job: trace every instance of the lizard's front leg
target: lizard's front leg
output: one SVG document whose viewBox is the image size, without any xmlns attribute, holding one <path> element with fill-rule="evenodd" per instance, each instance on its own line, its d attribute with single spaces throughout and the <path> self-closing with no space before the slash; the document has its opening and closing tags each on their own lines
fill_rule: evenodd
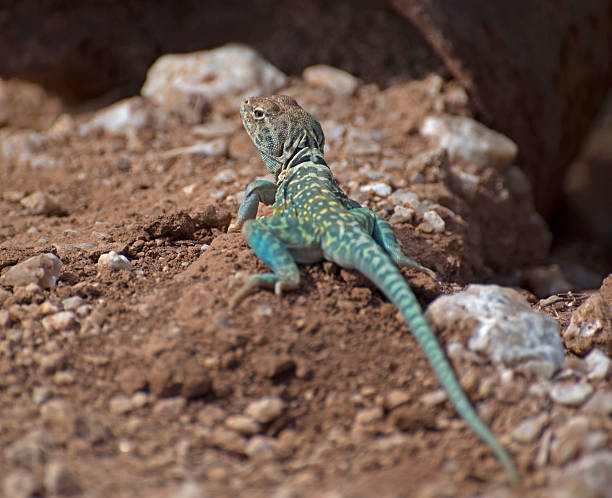
<svg viewBox="0 0 612 498">
<path fill-rule="evenodd" d="M 273 217 L 247 220 L 244 224 L 242 231 L 247 241 L 256 254 L 274 272 L 261 274 L 248 274 L 240 272 L 235 275 L 230 282 L 230 286 L 241 285 L 240 289 L 233 295 L 230 301 L 230 307 L 234 307 L 245 295 L 253 289 L 260 287 L 273 288 L 278 296 L 284 291 L 295 289 L 299 286 L 300 275 L 295 259 L 291 253 L 292 249 L 302 249 L 310 247 L 314 239 L 309 235 L 312 231 L 306 223 L 296 218 Z"/>
<path fill-rule="evenodd" d="M 229 226 L 229 231 L 234 232 L 239 231 L 242 227 L 245 221 L 256 218 L 260 202 L 266 205 L 271 205 L 275 202 L 276 184 L 267 180 L 255 180 L 248 186 L 246 190 L 238 211 L 237 221 Z"/>
</svg>

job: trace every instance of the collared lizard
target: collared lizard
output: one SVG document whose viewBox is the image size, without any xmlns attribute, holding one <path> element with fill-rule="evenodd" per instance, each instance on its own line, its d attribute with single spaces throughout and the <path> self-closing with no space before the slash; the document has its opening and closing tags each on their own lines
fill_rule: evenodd
<svg viewBox="0 0 612 498">
<path fill-rule="evenodd" d="M 231 226 L 232 230 L 240 229 L 256 254 L 273 272 L 262 274 L 237 273 L 229 284 L 241 286 L 229 302 L 233 308 L 245 294 L 258 287 L 272 287 L 277 294 L 299 287 L 300 274 L 296 263 L 313 263 L 326 259 L 343 267 L 356 269 L 370 279 L 399 309 L 420 345 L 458 413 L 489 446 L 504 467 L 511 481 L 518 482 L 519 476 L 512 459 L 493 433 L 480 419 L 461 387 L 448 360 L 426 320 L 415 296 L 396 266 L 410 265 L 435 277 L 433 272 L 405 256 L 389 223 L 345 194 L 337 184 L 323 156 L 324 136 L 321 125 L 292 98 L 287 96 L 251 97 L 243 102 L 240 109 L 243 125 L 276 182 L 257 180 L 249 185 L 239 208 L 237 221 Z M 259 202 L 273 206 L 273 217 L 256 218 Z"/>
</svg>

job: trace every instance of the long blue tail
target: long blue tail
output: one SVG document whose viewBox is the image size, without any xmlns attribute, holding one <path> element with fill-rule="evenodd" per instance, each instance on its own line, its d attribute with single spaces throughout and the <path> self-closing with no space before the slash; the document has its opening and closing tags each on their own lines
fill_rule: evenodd
<svg viewBox="0 0 612 498">
<path fill-rule="evenodd" d="M 459 415 L 465 420 L 472 429 L 491 449 L 505 469 L 511 481 L 518 482 L 520 478 L 512 458 L 489 428 L 481 420 L 461 387 L 455 374 L 441 347 L 426 320 L 417 299 L 401 273 L 382 248 L 366 232 L 356 229 L 350 233 L 345 233 L 341 239 L 327 240 L 325 251 L 328 258 L 343 266 L 353 268 L 359 271 L 371 280 L 401 312 L 413 334 L 416 338 Z"/>
</svg>

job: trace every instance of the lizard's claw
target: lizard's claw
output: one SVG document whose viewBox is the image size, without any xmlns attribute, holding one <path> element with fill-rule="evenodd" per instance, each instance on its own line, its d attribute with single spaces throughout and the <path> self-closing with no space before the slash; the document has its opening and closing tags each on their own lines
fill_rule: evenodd
<svg viewBox="0 0 612 498">
<path fill-rule="evenodd" d="M 243 224 L 244 224 L 244 221 L 236 220 L 237 221 L 229 225 L 228 229 L 228 233 L 231 233 L 240 232 Z"/>
<path fill-rule="evenodd" d="M 249 274 L 245 272 L 240 271 L 236 273 L 229 279 L 228 284 L 228 288 L 230 289 L 238 285 L 244 285 L 248 279 L 250 275 Z"/>
<path fill-rule="evenodd" d="M 259 286 L 257 275 L 251 275 L 245 272 L 237 272 L 230 280 L 228 284 L 229 289 L 236 286 L 240 286 L 239 290 L 235 292 L 229 301 L 229 306 L 231 310 L 254 288 Z"/>
</svg>

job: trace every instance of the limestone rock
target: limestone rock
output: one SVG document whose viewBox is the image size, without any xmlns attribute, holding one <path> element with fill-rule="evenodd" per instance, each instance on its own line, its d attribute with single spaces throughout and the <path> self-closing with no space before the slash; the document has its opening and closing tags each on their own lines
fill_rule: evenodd
<svg viewBox="0 0 612 498">
<path fill-rule="evenodd" d="M 542 313 L 533 311 L 527 301 L 516 291 L 495 285 L 470 285 L 466 290 L 455 294 L 438 297 L 427 309 L 426 315 L 430 323 L 437 329 L 467 327 L 472 333 L 467 346 L 474 351 L 487 354 L 495 362 L 513 365 L 534 360 L 540 360 L 550 362 L 555 370 L 562 364 L 564 352 L 563 347 L 559 338 L 558 325 L 554 319 Z"/>
<path fill-rule="evenodd" d="M 309 85 L 326 88 L 336 95 L 348 96 L 353 94 L 359 86 L 359 81 L 356 77 L 345 71 L 323 64 L 318 64 L 304 69 L 303 74 L 303 78 Z"/>
<path fill-rule="evenodd" d="M 280 416 L 286 405 L 278 396 L 266 396 L 251 402 L 247 407 L 245 411 L 246 415 L 250 416 L 255 420 L 263 424 L 270 422 Z"/>
<path fill-rule="evenodd" d="M 119 254 L 114 251 L 109 251 L 111 252 L 100 255 L 97 265 L 100 270 L 107 269 L 114 271 L 119 270 L 126 270 L 131 271 L 132 269 L 131 263 L 129 261 L 124 255 Z"/>
<path fill-rule="evenodd" d="M 58 257 L 51 253 L 46 253 L 28 259 L 10 268 L 0 278 L 0 283 L 11 286 L 25 286 L 32 283 L 38 284 L 41 287 L 49 289 L 55 289 L 62 265 L 61 261 Z"/>
<path fill-rule="evenodd" d="M 45 192 L 37 191 L 19 201 L 23 207 L 32 214 L 50 216 L 66 214 L 66 209 L 61 205 L 58 199 L 54 196 Z"/>
<path fill-rule="evenodd" d="M 80 126 L 79 132 L 84 135 L 94 130 L 101 129 L 111 134 L 124 135 L 130 135 L 151 124 L 152 119 L 150 110 L 147 108 L 146 101 L 139 97 L 133 97 L 121 100 L 95 113 L 92 119 Z"/>
<path fill-rule="evenodd" d="M 200 101 L 210 101 L 222 96 L 241 98 L 252 95 L 270 94 L 286 84 L 286 76 L 265 60 L 252 48 L 238 44 L 229 44 L 212 50 L 181 54 L 170 54 L 160 57 L 148 70 L 146 80 L 141 90 L 141 94 L 163 108 L 179 108 Z"/>
<path fill-rule="evenodd" d="M 599 292 L 590 297 L 576 310 L 572 314 L 570 322 L 563 334 L 563 341 L 569 350 L 579 355 L 587 354 L 595 346 L 600 346 L 608 355 L 612 355 L 612 274 L 604 280 Z"/>
<path fill-rule="evenodd" d="M 420 131 L 422 135 L 433 139 L 438 147 L 443 147 L 448 151 L 450 158 L 455 160 L 459 159 L 480 167 L 489 166 L 496 166 L 504 169 L 512 164 L 518 152 L 518 147 L 513 141 L 501 134 L 470 118 L 459 116 L 443 115 L 445 116 L 430 116 L 425 119 Z"/>
</svg>

